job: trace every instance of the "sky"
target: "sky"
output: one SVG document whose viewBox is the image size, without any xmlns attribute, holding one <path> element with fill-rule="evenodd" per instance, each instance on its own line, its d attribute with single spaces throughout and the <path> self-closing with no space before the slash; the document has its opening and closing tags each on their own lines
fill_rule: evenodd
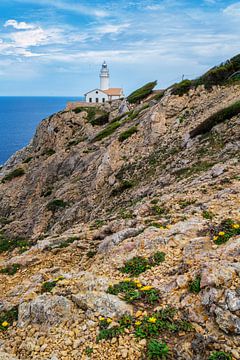
<svg viewBox="0 0 240 360">
<path fill-rule="evenodd" d="M 126 94 L 149 81 L 158 80 L 158 88 L 163 88 L 181 80 L 183 75 L 187 78 L 195 78 L 211 67 L 224 61 L 240 52 L 240 1 L 210 0 L 137 0 L 131 1 L 119 0 L 0 0 L 0 96 L 81 96 L 86 92 L 99 86 L 99 72 L 102 63 L 105 59 L 109 66 L 111 78 L 111 87 L 123 87 Z"/>
</svg>

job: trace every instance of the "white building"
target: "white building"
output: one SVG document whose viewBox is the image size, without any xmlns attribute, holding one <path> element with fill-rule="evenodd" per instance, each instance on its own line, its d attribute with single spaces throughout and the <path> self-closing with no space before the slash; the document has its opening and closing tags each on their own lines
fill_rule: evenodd
<svg viewBox="0 0 240 360">
<path fill-rule="evenodd" d="M 90 91 L 85 94 L 85 101 L 91 103 L 103 103 L 105 102 L 114 100 L 124 98 L 123 89 L 121 88 L 110 88 L 109 85 L 110 79 L 109 70 L 107 65 L 105 61 L 104 60 L 100 73 L 100 87 Z"/>
</svg>

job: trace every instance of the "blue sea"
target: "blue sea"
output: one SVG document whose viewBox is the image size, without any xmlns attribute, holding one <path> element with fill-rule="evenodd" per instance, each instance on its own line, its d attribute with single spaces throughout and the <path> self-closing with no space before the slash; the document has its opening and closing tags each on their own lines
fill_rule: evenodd
<svg viewBox="0 0 240 360">
<path fill-rule="evenodd" d="M 68 97 L 0 97 L 0 165 L 4 163 L 11 155 L 28 144 L 35 132 L 37 126 L 41 120 L 52 114 L 65 108 L 68 101 L 82 100 L 82 98 Z"/>
</svg>

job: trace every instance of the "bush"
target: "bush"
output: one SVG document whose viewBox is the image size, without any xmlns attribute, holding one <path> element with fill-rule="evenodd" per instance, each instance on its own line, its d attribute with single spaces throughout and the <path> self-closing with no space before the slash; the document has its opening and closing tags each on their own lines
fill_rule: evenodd
<svg viewBox="0 0 240 360">
<path fill-rule="evenodd" d="M 129 103 L 138 103 L 152 93 L 153 89 L 157 84 L 157 81 L 153 81 L 155 82 L 150 82 L 145 85 L 142 87 L 138 89 L 129 95 L 127 99 Z"/>
<path fill-rule="evenodd" d="M 97 125 L 101 126 L 104 125 L 109 122 L 109 114 L 108 112 L 104 112 L 103 114 L 99 116 L 95 119 L 93 119 L 90 121 L 89 121 L 93 126 Z"/>
<path fill-rule="evenodd" d="M 147 347 L 147 359 L 151 360 L 166 359 L 169 352 L 169 349 L 167 345 L 166 344 L 154 339 L 152 339 L 148 342 Z"/>
<path fill-rule="evenodd" d="M 49 157 L 55 154 L 56 152 L 54 149 L 50 148 L 46 149 L 42 152 L 42 154 L 40 155 L 44 156 L 45 156 L 45 155 Z"/>
<path fill-rule="evenodd" d="M 114 133 L 114 132 L 117 128 L 121 126 L 121 123 L 118 121 L 111 123 L 101 131 L 97 134 L 93 140 L 94 141 L 99 141 L 109 136 Z"/>
<path fill-rule="evenodd" d="M 117 187 L 112 190 L 111 194 L 112 196 L 116 196 L 120 194 L 126 190 L 131 188 L 134 187 L 135 183 L 133 181 L 129 180 L 122 180 L 122 181 Z"/>
<path fill-rule="evenodd" d="M 16 248 L 19 248 L 21 253 L 27 250 L 32 244 L 27 240 L 20 238 L 15 238 L 11 239 L 4 235 L 5 234 L 0 233 L 0 253 L 2 253 L 8 251 L 12 251 Z"/>
<path fill-rule="evenodd" d="M 20 268 L 21 266 L 18 264 L 11 264 L 13 265 L 8 265 L 7 267 L 0 270 L 0 273 L 8 275 L 12 275 L 16 274 L 16 273 Z"/>
<path fill-rule="evenodd" d="M 189 291 L 196 294 L 200 292 L 201 290 L 201 285 L 200 287 L 201 281 L 201 280 L 200 276 L 197 276 L 194 280 L 189 283 Z"/>
<path fill-rule="evenodd" d="M 173 85 L 171 93 L 174 95 L 182 96 L 187 93 L 188 93 L 192 85 L 192 81 L 187 79 L 186 79 L 177 84 Z"/>
<path fill-rule="evenodd" d="M 126 273 L 130 275 L 131 276 L 137 276 L 144 272 L 152 267 L 159 265 L 159 264 L 165 260 L 165 253 L 161 252 L 156 252 L 152 257 L 146 258 L 139 256 L 134 257 L 131 259 L 125 262 L 125 264 L 123 267 L 118 270 L 122 272 L 122 273 Z"/>
<path fill-rule="evenodd" d="M 63 276 L 59 276 L 59 277 L 55 279 L 52 281 L 48 281 L 43 283 L 42 286 L 41 292 L 43 293 L 50 292 L 52 291 L 55 286 L 56 286 L 58 282 L 64 279 L 64 277 Z"/>
<path fill-rule="evenodd" d="M 232 356 L 231 355 L 226 353 L 222 351 L 218 351 L 211 353 L 210 358 L 209 356 L 208 360 L 232 360 Z"/>
<path fill-rule="evenodd" d="M 190 132 L 190 137 L 192 138 L 197 136 L 200 135 L 208 133 L 214 126 L 232 118 L 240 113 L 240 101 L 238 101 L 225 108 L 220 110 L 209 117 L 198 126 Z"/>
<path fill-rule="evenodd" d="M 11 172 L 4 177 L 1 182 L 4 183 L 8 181 L 10 181 L 15 178 L 23 176 L 25 173 L 24 169 L 20 168 L 17 168 Z"/>
<path fill-rule="evenodd" d="M 118 139 L 121 142 L 125 141 L 127 139 L 133 135 L 135 132 L 136 134 L 138 130 L 136 126 L 132 126 L 134 127 L 131 127 L 122 133 L 120 135 Z"/>
<path fill-rule="evenodd" d="M 15 306 L 9 310 L 1 312 L 0 313 L 0 330 L 2 331 L 6 331 L 9 327 L 9 326 L 13 325 L 14 322 L 18 320 L 18 306 Z"/>
<path fill-rule="evenodd" d="M 214 244 L 220 245 L 226 243 L 229 239 L 233 237 L 233 236 L 240 235 L 240 223 L 236 222 L 231 219 L 224 219 L 219 225 L 211 227 L 210 230 L 212 238 L 212 240 L 216 243 Z"/>
<path fill-rule="evenodd" d="M 60 209 L 62 209 L 66 207 L 67 205 L 68 204 L 64 201 L 60 199 L 55 199 L 51 201 L 47 204 L 47 210 L 54 212 Z"/>
</svg>

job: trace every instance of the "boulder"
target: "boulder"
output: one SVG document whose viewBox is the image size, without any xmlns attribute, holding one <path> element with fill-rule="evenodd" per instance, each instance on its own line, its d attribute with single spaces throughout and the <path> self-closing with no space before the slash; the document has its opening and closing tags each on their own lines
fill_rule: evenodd
<svg viewBox="0 0 240 360">
<path fill-rule="evenodd" d="M 84 293 L 79 293 L 72 296 L 72 299 L 81 309 L 99 313 L 103 316 L 112 318 L 116 317 L 120 317 L 126 314 L 132 314 L 133 310 L 132 306 L 127 304 L 114 295 L 108 294 L 104 292 L 93 291 L 89 291 Z"/>
<path fill-rule="evenodd" d="M 18 327 L 24 327 L 30 324 L 39 324 L 54 325 L 59 323 L 65 319 L 70 319 L 73 305 L 71 301 L 62 296 L 51 295 L 47 294 L 44 294 L 39 296 L 35 299 L 27 303 L 27 302 L 20 304 L 19 308 Z"/>
<path fill-rule="evenodd" d="M 210 311 L 214 313 L 216 317 L 216 321 L 220 329 L 224 331 L 225 333 L 239 335 L 240 333 L 240 318 L 236 315 L 232 314 L 231 312 L 227 310 L 223 310 L 223 309 L 215 305 L 213 305 Z"/>
<path fill-rule="evenodd" d="M 240 309 L 240 293 L 238 293 L 235 291 L 227 290 L 226 293 L 226 301 L 228 308 L 231 312 L 239 311 Z"/>
<path fill-rule="evenodd" d="M 102 252 L 106 252 L 110 250 L 113 247 L 117 245 L 126 239 L 132 237 L 137 236 L 141 231 L 141 229 L 137 228 L 128 228 L 111 235 L 108 236 L 100 243 L 99 247 L 99 251 Z"/>
</svg>

